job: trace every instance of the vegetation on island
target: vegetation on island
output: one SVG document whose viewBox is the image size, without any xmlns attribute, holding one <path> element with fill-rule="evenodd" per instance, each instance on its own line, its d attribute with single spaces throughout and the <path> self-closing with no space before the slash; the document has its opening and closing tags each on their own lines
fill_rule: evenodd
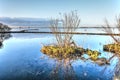
<svg viewBox="0 0 120 80">
<path fill-rule="evenodd" d="M 108 44 L 103 46 L 104 51 L 108 51 L 116 54 L 116 55 L 120 55 L 120 43 L 114 43 L 112 44 Z"/>
<path fill-rule="evenodd" d="M 42 47 L 41 52 L 42 52 L 47 55 L 53 58 L 56 58 L 60 60 L 69 58 L 70 59 L 80 59 L 86 61 L 84 60 L 89 60 L 89 59 L 96 63 L 100 65 L 103 65 L 110 64 L 110 61 L 111 59 L 108 60 L 105 58 L 104 57 L 100 58 L 99 57 L 101 53 L 95 50 L 94 51 L 89 49 L 84 49 L 80 47 L 75 47 L 77 48 L 73 47 L 69 47 L 65 48 L 63 47 L 61 51 L 61 48 L 57 47 L 59 46 L 48 45 L 50 46 L 46 46 Z M 85 58 L 81 56 L 85 54 L 89 56 L 89 58 Z"/>
<path fill-rule="evenodd" d="M 52 56 L 50 57 L 60 58 L 58 59 L 67 58 L 74 58 L 76 56 L 80 57 L 84 52 L 84 49 L 82 48 L 68 47 L 63 47 L 61 48 L 57 46 L 45 46 L 40 50 L 45 54 Z"/>
</svg>

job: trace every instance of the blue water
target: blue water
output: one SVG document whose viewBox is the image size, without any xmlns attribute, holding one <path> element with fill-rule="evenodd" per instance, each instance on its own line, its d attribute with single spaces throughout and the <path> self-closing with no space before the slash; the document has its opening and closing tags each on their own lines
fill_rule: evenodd
<svg viewBox="0 0 120 80">
<path fill-rule="evenodd" d="M 117 62 L 117 58 L 115 56 L 114 60 L 113 58 L 110 65 L 99 66 L 99 65 L 89 60 L 88 61 L 84 61 L 79 59 L 75 60 L 71 60 L 67 59 L 65 60 L 61 60 L 61 61 L 50 57 L 42 53 L 40 50 L 41 49 L 43 45 L 48 45 L 54 43 L 55 43 L 55 39 L 52 35 L 48 34 L 10 34 L 13 36 L 8 39 L 5 39 L 2 43 L 3 46 L 0 49 L 0 80 L 112 80 L 112 79 L 114 72 L 114 68 Z M 110 58 L 113 54 L 106 52 L 103 51 L 103 45 L 106 44 L 113 42 L 111 38 L 108 36 L 104 36 L 94 35 L 96 36 L 90 35 L 75 35 L 73 38 L 78 45 L 83 47 L 85 48 L 89 48 L 93 50 L 97 50 L 101 52 L 102 53 L 100 57 L 103 57 Z"/>
</svg>

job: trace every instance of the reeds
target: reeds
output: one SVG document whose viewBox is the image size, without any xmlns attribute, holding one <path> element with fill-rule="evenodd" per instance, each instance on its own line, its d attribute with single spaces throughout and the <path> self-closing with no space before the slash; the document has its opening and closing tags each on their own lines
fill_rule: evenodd
<svg viewBox="0 0 120 80">
<path fill-rule="evenodd" d="M 61 19 L 52 19 L 50 26 L 50 30 L 52 31 L 55 36 L 57 43 L 58 46 L 61 47 L 67 47 L 72 45 L 70 44 L 72 44 L 76 45 L 74 41 L 72 40 L 73 34 L 68 34 L 66 33 L 71 33 L 75 31 L 77 30 L 75 29 L 78 29 L 80 23 L 80 19 L 77 14 L 77 12 L 73 11 L 72 12 L 67 14 L 68 13 L 66 13 L 61 16 L 63 18 Z M 57 34 L 57 32 L 65 32 L 65 34 Z M 61 31 L 60 27 L 64 27 L 63 28 Z M 60 24 L 59 23 L 61 22 L 61 26 L 59 26 Z"/>
</svg>

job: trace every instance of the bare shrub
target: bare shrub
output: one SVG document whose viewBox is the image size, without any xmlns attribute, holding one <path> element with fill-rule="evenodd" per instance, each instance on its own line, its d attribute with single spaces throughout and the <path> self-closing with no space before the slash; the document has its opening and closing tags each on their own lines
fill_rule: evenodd
<svg viewBox="0 0 120 80">
<path fill-rule="evenodd" d="M 109 20 L 105 19 L 105 25 L 102 26 L 103 30 L 104 31 L 109 34 L 110 34 L 110 35 L 116 43 L 120 43 L 120 36 L 116 36 L 114 35 L 116 31 L 115 32 L 114 28 L 111 28 L 111 26 L 108 21 Z M 115 29 L 117 29 L 119 35 L 120 33 L 120 16 L 118 17 L 116 17 L 116 22 Z"/>
</svg>

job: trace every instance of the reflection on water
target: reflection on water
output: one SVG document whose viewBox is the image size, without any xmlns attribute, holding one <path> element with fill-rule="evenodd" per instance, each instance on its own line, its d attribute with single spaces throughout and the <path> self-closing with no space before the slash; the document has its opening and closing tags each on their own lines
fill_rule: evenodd
<svg viewBox="0 0 120 80">
<path fill-rule="evenodd" d="M 41 43 L 42 44 L 46 45 L 52 43 L 50 42 L 54 42 L 54 37 L 52 36 L 47 36 L 39 34 L 33 34 L 38 37 L 31 37 L 28 35 L 22 37 L 17 37 L 16 38 L 17 34 L 13 37 L 12 37 L 7 40 L 5 38 L 1 37 L 2 43 L 4 46 L 4 47 L 0 49 L 0 80 L 112 80 L 114 73 L 114 69 L 118 60 L 117 59 L 116 57 L 111 60 L 110 62 L 111 64 L 110 65 L 100 66 L 93 62 L 89 60 L 87 61 L 79 60 L 81 59 L 73 60 L 68 59 L 62 60 L 57 60 L 46 55 L 40 52 L 40 50 L 42 47 Z M 89 48 L 93 50 L 97 50 L 101 52 L 102 54 L 98 57 L 106 57 L 108 60 L 113 54 L 106 52 L 103 51 L 103 45 L 109 43 L 108 40 L 110 40 L 110 37 L 108 36 L 100 36 L 98 35 L 94 36 L 76 35 L 73 37 L 77 44 L 85 48 Z M 29 36 L 30 37 L 25 38 L 23 38 L 27 36 Z"/>
<path fill-rule="evenodd" d="M 52 80 L 78 80 L 76 75 L 75 74 L 74 70 L 72 64 L 71 66 L 72 62 L 68 59 L 63 59 L 65 60 L 58 60 L 58 62 L 57 62 L 55 67 L 52 71 L 50 75 L 51 79 Z"/>
<path fill-rule="evenodd" d="M 119 80 L 120 78 L 120 59 L 119 57 L 119 61 L 118 61 L 116 66 L 115 69 L 114 80 Z"/>
<path fill-rule="evenodd" d="M 3 46 L 3 41 L 10 38 L 11 37 L 10 33 L 0 33 L 0 48 L 4 47 Z"/>
</svg>

